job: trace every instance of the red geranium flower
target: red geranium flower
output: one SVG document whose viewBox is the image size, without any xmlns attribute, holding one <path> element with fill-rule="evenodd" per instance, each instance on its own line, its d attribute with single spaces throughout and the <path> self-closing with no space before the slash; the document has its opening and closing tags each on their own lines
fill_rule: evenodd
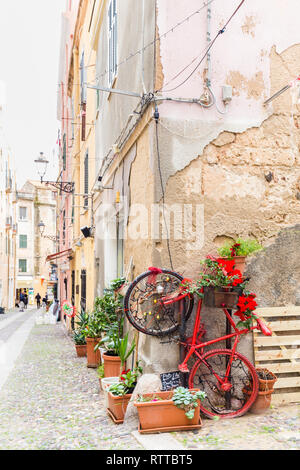
<svg viewBox="0 0 300 470">
<path fill-rule="evenodd" d="M 235 261 L 233 260 L 229 260 L 220 258 L 218 259 L 217 260 L 218 264 L 223 268 L 224 268 L 227 273 L 228 274 L 232 272 L 234 268 Z"/>
<path fill-rule="evenodd" d="M 125 378 L 121 376 L 128 374 L 126 373 L 130 372 L 130 369 L 126 370 L 124 369 L 121 374 L 120 380 L 123 381 L 125 381 Z"/>
</svg>

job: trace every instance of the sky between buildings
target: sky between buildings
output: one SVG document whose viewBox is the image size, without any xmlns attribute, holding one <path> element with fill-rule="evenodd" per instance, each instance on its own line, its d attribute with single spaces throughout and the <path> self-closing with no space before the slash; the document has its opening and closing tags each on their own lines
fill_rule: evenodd
<svg viewBox="0 0 300 470">
<path fill-rule="evenodd" d="M 56 115 L 59 52 L 60 48 L 61 14 L 65 6 L 65 0 L 0 0 L 0 80 L 5 82 L 6 88 L 6 99 L 5 132 L 7 143 L 11 147 L 17 172 L 17 179 L 19 188 L 28 179 L 38 179 L 35 166 L 33 162 L 41 150 L 45 153 L 50 163 L 46 178 L 52 179 L 57 177 L 57 134 L 59 126 Z"/>
</svg>

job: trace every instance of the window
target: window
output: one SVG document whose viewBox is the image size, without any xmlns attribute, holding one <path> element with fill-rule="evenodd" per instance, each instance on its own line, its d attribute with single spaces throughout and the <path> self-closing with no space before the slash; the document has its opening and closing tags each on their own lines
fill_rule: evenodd
<svg viewBox="0 0 300 470">
<path fill-rule="evenodd" d="M 19 238 L 19 248 L 22 249 L 26 249 L 27 247 L 27 235 L 20 235 Z"/>
<path fill-rule="evenodd" d="M 89 177 L 88 158 L 88 152 L 87 150 L 84 162 L 84 192 L 87 196 L 88 195 L 89 189 Z M 87 208 L 88 206 L 88 197 L 85 197 L 84 200 L 84 207 Z"/>
<path fill-rule="evenodd" d="M 27 260 L 25 259 L 19 259 L 19 272 L 24 273 L 28 272 L 27 271 Z"/>
<path fill-rule="evenodd" d="M 19 207 L 19 219 L 22 220 L 27 220 L 27 208 L 25 207 Z"/>
<path fill-rule="evenodd" d="M 108 12 L 108 42 L 109 46 L 108 55 L 109 80 L 109 87 L 111 87 L 116 76 L 117 72 L 117 11 L 116 0 L 111 0 Z"/>
</svg>

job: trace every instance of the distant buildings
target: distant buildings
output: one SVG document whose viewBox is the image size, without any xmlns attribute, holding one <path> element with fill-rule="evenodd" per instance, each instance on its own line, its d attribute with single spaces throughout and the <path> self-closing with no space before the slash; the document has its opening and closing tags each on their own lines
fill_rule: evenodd
<svg viewBox="0 0 300 470">
<path fill-rule="evenodd" d="M 15 199 L 16 183 L 11 152 L 5 140 L 4 126 L 5 120 L 5 89 L 4 84 L 0 81 L 0 307 L 7 309 L 14 307 L 16 280 L 16 218 Z"/>
<path fill-rule="evenodd" d="M 49 186 L 36 181 L 27 181 L 21 189 L 16 194 L 16 208 L 18 229 L 17 238 L 16 268 L 17 272 L 16 297 L 18 299 L 21 291 L 26 292 L 29 298 L 29 303 L 33 305 L 36 294 L 39 293 L 42 297 L 47 293 L 50 300 L 56 295 L 56 279 L 55 272 L 45 260 L 56 248 L 56 200 L 57 192 Z M 42 221 L 45 226 L 38 227 Z"/>
</svg>

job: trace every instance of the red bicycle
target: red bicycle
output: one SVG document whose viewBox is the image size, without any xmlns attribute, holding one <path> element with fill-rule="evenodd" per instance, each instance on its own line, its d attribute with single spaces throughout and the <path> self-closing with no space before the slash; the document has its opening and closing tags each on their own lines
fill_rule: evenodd
<svg viewBox="0 0 300 470">
<path fill-rule="evenodd" d="M 205 331 L 201 319 L 202 299 L 199 299 L 196 311 L 193 333 L 191 337 L 180 343 L 188 351 L 183 361 L 178 367 L 181 372 L 189 374 L 189 388 L 197 388 L 205 392 L 206 398 L 201 404 L 201 410 L 208 417 L 232 418 L 243 415 L 252 405 L 257 397 L 259 385 L 256 370 L 250 361 L 244 356 L 236 351 L 241 337 L 253 329 L 258 329 L 265 335 L 269 336 L 273 333 L 260 319 L 256 318 L 257 324 L 249 329 L 248 328 L 238 329 L 228 309 L 222 308 L 230 327 L 234 331 L 213 340 L 202 342 L 202 337 Z M 182 290 L 182 283 L 183 279 L 179 274 L 166 270 L 155 270 L 151 269 L 135 279 L 128 289 L 124 301 L 125 311 L 128 319 L 133 326 L 143 333 L 158 336 L 164 336 L 172 333 L 180 326 L 183 314 L 185 322 L 191 314 L 194 304 L 194 296 Z M 234 345 L 230 348 L 210 350 L 204 353 L 206 347 L 225 340 L 230 342 L 234 337 Z M 189 372 L 188 361 L 193 357 L 196 361 Z"/>
</svg>

